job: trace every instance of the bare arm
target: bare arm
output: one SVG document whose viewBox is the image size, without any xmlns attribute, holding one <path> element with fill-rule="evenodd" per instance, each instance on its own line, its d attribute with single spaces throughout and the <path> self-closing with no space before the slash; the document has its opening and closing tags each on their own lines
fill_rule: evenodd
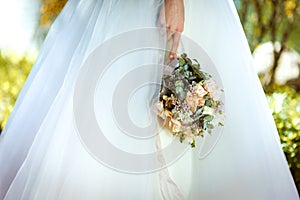
<svg viewBox="0 0 300 200">
<path fill-rule="evenodd" d="M 166 26 L 165 27 L 167 31 L 167 40 L 168 42 L 171 38 L 173 41 L 173 43 L 169 57 L 172 61 L 176 56 L 176 52 L 179 45 L 181 34 L 183 32 L 184 28 L 184 4 L 183 0 L 165 0 L 165 6 L 161 9 L 158 21 L 160 27 Z"/>
</svg>

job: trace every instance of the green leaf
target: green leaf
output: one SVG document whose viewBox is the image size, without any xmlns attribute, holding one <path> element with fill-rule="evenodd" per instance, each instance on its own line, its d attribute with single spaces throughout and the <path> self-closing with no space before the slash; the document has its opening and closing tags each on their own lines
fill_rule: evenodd
<svg viewBox="0 0 300 200">
<path fill-rule="evenodd" d="M 175 93 L 178 94 L 182 93 L 183 92 L 183 88 L 181 86 L 177 86 L 175 89 Z"/>
<path fill-rule="evenodd" d="M 215 118 L 211 115 L 205 115 L 204 119 L 203 117 L 204 121 L 209 122 L 210 122 Z"/>
<path fill-rule="evenodd" d="M 186 63 L 183 67 L 183 68 L 186 72 L 189 68 L 189 65 L 187 64 Z"/>
<path fill-rule="evenodd" d="M 184 85 L 182 80 L 176 80 L 175 83 L 175 87 L 183 87 Z"/>
<path fill-rule="evenodd" d="M 186 61 L 191 67 L 192 63 L 192 62 L 190 58 L 185 58 Z"/>
<path fill-rule="evenodd" d="M 186 63 L 184 59 L 183 58 L 179 58 L 179 62 L 178 60 L 179 64 L 179 66 L 182 66 Z"/>
<path fill-rule="evenodd" d="M 212 107 L 213 105 L 213 101 L 211 100 L 206 100 L 205 102 L 205 106 L 207 106 Z"/>
<path fill-rule="evenodd" d="M 195 146 L 195 139 L 192 139 L 192 142 L 190 144 L 193 149 Z"/>
<path fill-rule="evenodd" d="M 181 144 L 185 139 L 185 135 L 184 134 L 180 134 L 180 137 L 179 137 Z"/>
<path fill-rule="evenodd" d="M 215 127 L 213 125 L 208 123 L 207 126 L 208 129 L 213 129 Z"/>
<path fill-rule="evenodd" d="M 181 56 L 182 58 L 186 58 L 187 56 L 187 54 L 186 53 L 182 53 Z"/>
</svg>

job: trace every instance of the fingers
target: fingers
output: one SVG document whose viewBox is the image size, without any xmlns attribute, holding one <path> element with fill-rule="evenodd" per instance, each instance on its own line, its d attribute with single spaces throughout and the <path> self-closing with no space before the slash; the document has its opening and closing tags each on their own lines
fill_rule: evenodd
<svg viewBox="0 0 300 200">
<path fill-rule="evenodd" d="M 175 58 L 176 58 L 176 53 L 180 42 L 181 34 L 180 32 L 175 32 L 173 35 L 173 42 L 170 54 L 169 55 L 169 59 L 171 60 Z"/>
<path fill-rule="evenodd" d="M 174 23 L 177 21 L 171 20 L 167 20 L 165 17 L 164 9 L 161 9 L 160 14 L 160 15 L 157 20 L 157 26 L 159 29 L 160 34 L 165 37 L 167 44 L 172 38 L 171 50 L 170 48 L 169 59 L 172 60 L 177 57 L 176 56 L 177 49 L 179 45 L 181 36 L 181 32 L 183 31 L 183 25 L 185 24 L 178 23 Z"/>
</svg>

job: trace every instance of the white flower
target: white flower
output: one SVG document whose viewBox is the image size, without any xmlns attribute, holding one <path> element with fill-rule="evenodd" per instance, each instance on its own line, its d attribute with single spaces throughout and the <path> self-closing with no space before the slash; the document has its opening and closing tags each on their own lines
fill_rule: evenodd
<svg viewBox="0 0 300 200">
<path fill-rule="evenodd" d="M 221 96 L 221 92 L 215 81 L 211 79 L 207 80 L 205 80 L 203 84 L 203 86 L 205 89 L 205 90 L 209 92 L 212 98 L 216 101 L 220 100 Z"/>
<path fill-rule="evenodd" d="M 193 115 L 192 111 L 188 111 L 186 112 L 182 112 L 178 113 L 178 118 L 176 119 L 180 120 L 183 124 L 188 124 L 193 122 L 193 119 L 191 117 L 192 113 Z"/>
<path fill-rule="evenodd" d="M 180 121 L 176 120 L 177 119 L 172 118 L 169 123 L 170 128 L 171 126 L 172 132 L 176 132 L 174 133 L 179 132 L 183 130 L 183 128 L 181 124 Z"/>
<path fill-rule="evenodd" d="M 204 114 L 210 115 L 214 115 L 214 113 L 215 113 L 213 108 L 206 106 L 204 106 L 203 113 Z"/>
<path fill-rule="evenodd" d="M 158 116 L 162 118 L 163 119 L 167 118 L 166 117 L 165 111 L 164 110 L 163 103 L 160 101 L 156 103 L 155 110 L 157 112 Z"/>
</svg>

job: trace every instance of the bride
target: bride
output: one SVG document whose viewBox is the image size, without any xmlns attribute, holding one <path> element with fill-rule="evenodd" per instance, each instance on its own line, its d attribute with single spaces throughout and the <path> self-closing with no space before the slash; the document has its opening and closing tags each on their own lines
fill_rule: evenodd
<svg viewBox="0 0 300 200">
<path fill-rule="evenodd" d="M 0 199 L 11 200 L 28 199 L 32 200 L 49 199 L 150 199 L 181 199 L 250 199 L 299 199 L 298 194 L 284 155 L 281 149 L 279 137 L 261 86 L 253 68 L 251 54 L 232 0 L 127 0 L 70 0 L 51 28 L 35 64 L 17 101 L 0 139 Z M 166 45 L 160 39 L 172 41 L 167 59 L 173 60 L 178 52 L 188 50 L 184 37 L 190 38 L 214 64 L 224 87 L 226 99 L 226 119 L 224 127 L 216 145 L 202 143 L 202 149 L 208 153 L 199 156 L 199 148 L 186 148 L 185 144 L 176 143 L 170 154 L 173 159 L 168 160 L 168 155 L 155 154 L 162 165 L 156 169 L 153 164 L 155 159 L 142 159 L 159 149 L 166 149 L 172 139 L 165 130 L 161 130 L 159 137 L 142 137 L 144 129 L 152 120 L 148 104 L 159 89 L 155 86 L 144 87 L 141 81 L 154 81 L 160 78 L 160 67 L 146 67 L 140 72 L 135 66 L 159 65 L 162 61 L 161 51 L 135 46 L 135 44 Z M 122 129 L 130 127 L 127 119 L 140 135 Z M 133 92 L 129 91 L 133 82 L 141 85 Z M 151 27 L 158 27 L 158 37 L 151 33 Z M 103 134 L 91 135 L 99 125 Z M 126 121 L 125 125 L 117 122 L 120 117 Z M 178 149 L 180 156 L 173 157 Z M 129 92 L 131 96 L 129 100 L 125 98 Z"/>
</svg>

